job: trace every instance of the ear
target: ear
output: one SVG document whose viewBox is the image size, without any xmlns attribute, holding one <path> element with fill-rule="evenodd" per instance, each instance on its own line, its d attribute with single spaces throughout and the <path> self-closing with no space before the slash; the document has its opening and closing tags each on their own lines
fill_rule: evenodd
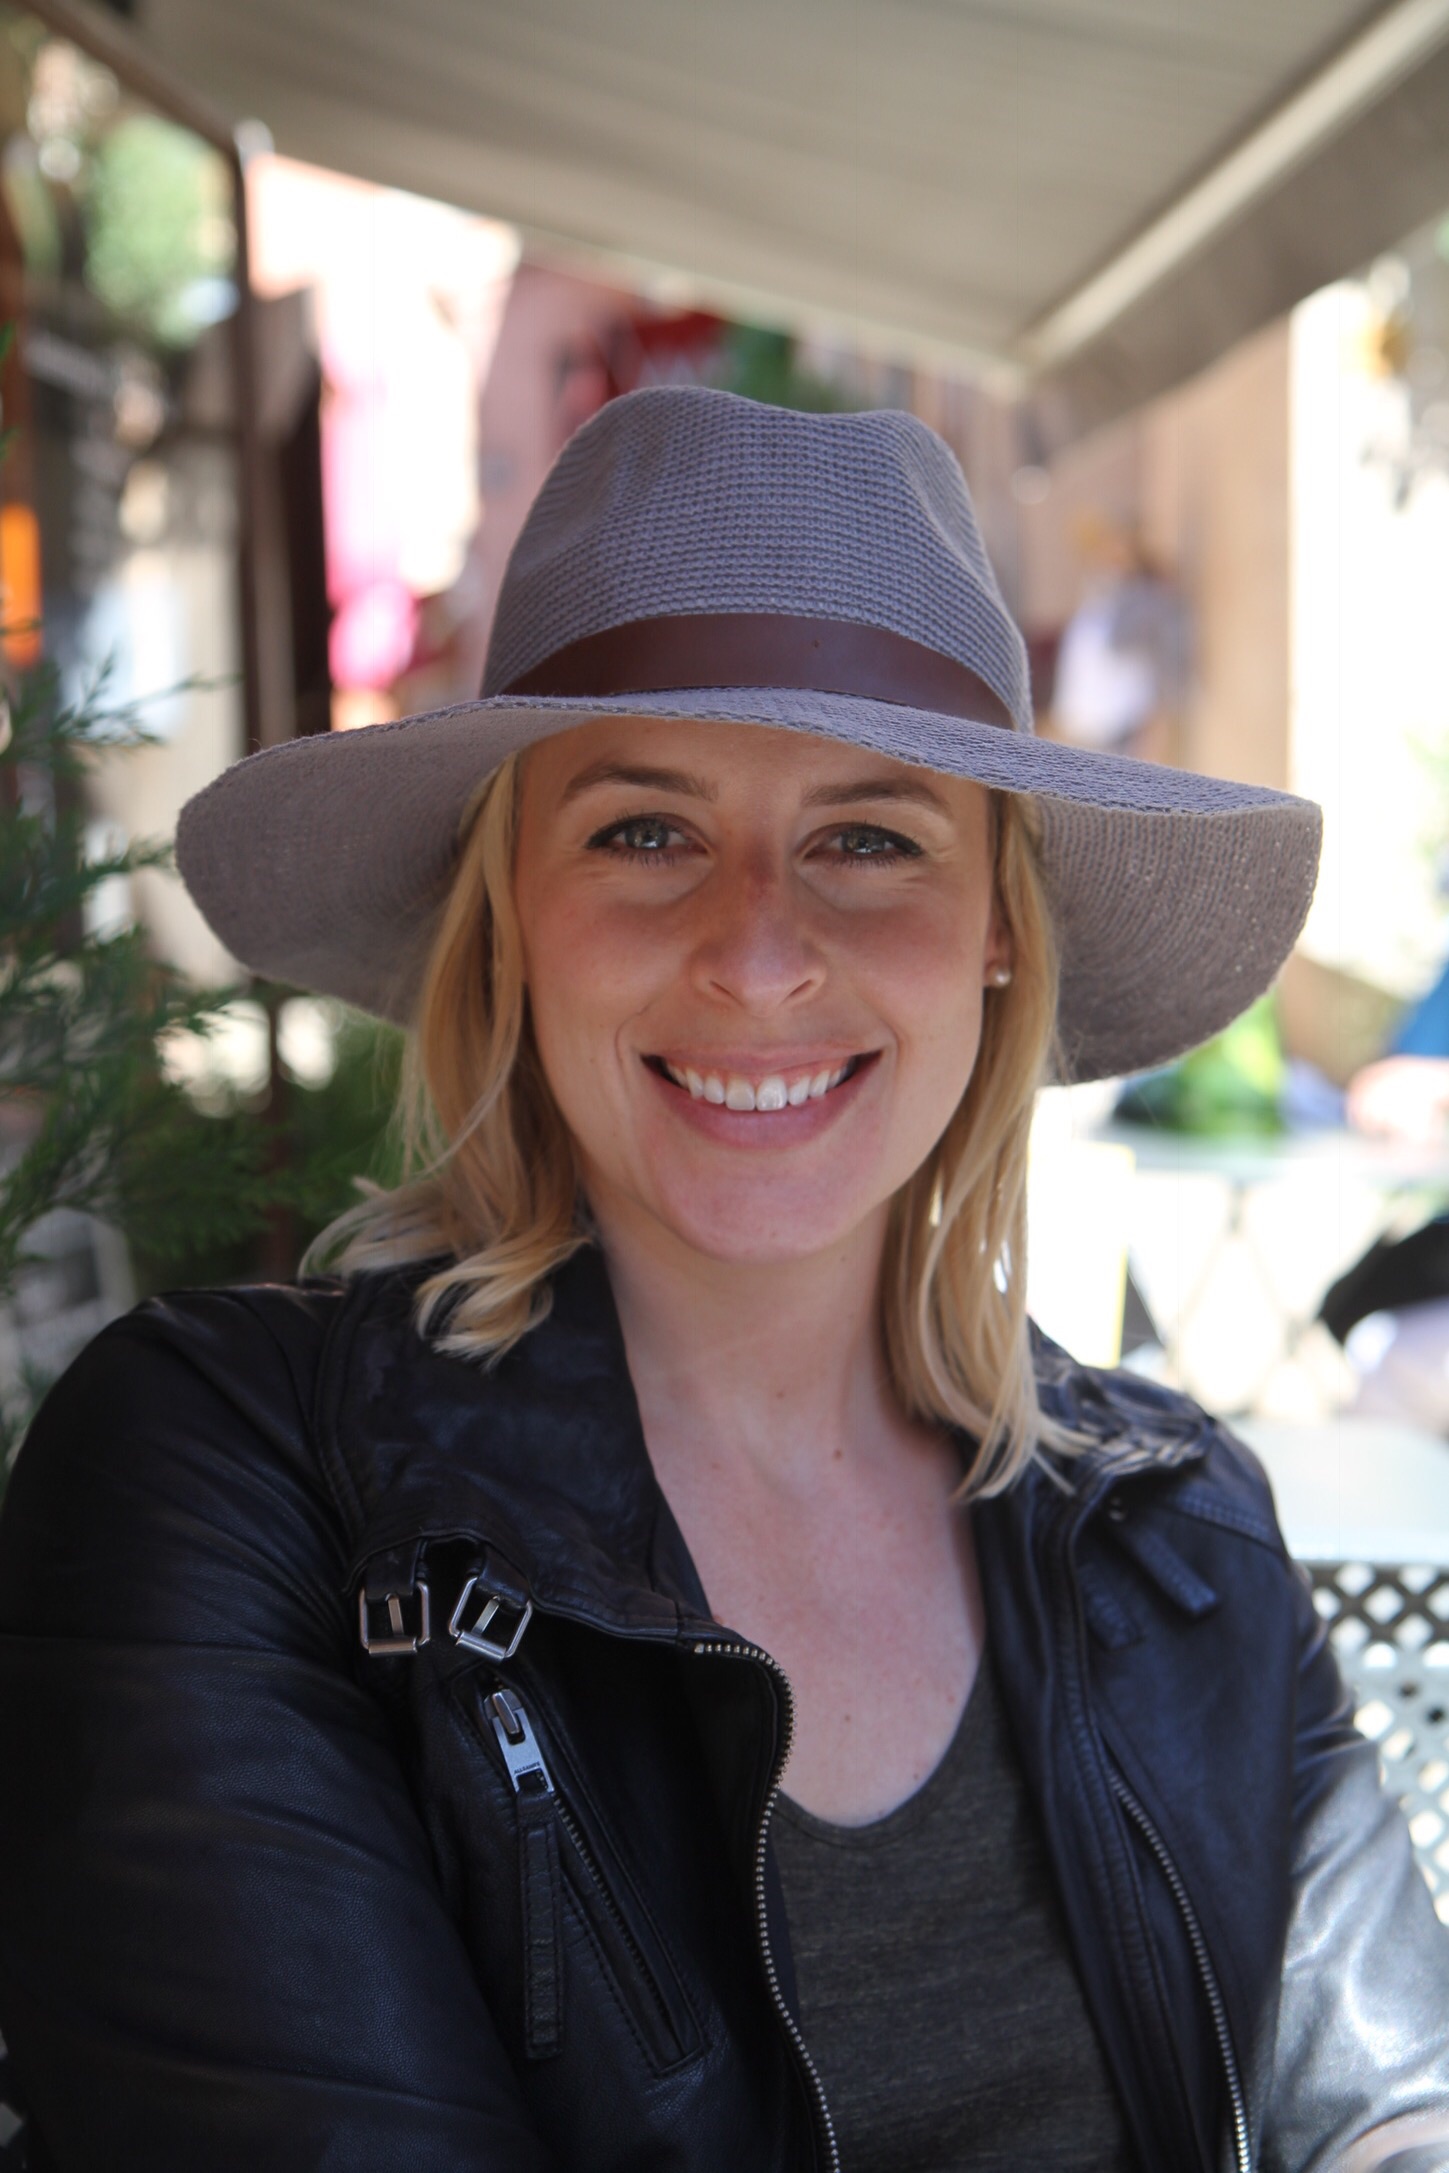
<svg viewBox="0 0 1449 2173">
<path fill-rule="evenodd" d="M 993 902 L 983 955 L 982 984 L 988 988 L 1003 988 L 1011 981 L 1015 965 L 1015 946 L 1012 933 L 998 902 Z"/>
</svg>

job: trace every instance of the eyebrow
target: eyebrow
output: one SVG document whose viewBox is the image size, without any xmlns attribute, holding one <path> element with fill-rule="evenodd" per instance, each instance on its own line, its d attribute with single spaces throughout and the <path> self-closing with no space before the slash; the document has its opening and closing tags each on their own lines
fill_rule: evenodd
<svg viewBox="0 0 1449 2173">
<path fill-rule="evenodd" d="M 920 804 L 948 816 L 951 811 L 947 800 L 924 779 L 891 778 L 862 779 L 852 783 L 816 787 L 807 794 L 802 804 L 808 807 L 849 806 L 882 801 Z"/>
<path fill-rule="evenodd" d="M 694 773 L 649 765 L 626 763 L 604 758 L 574 775 L 561 795 L 561 807 L 598 787 L 612 785 L 659 792 L 716 803 L 720 788 Z M 807 808 L 844 807 L 883 802 L 921 805 L 947 816 L 951 811 L 948 802 L 925 778 L 862 778 L 849 783 L 819 785 L 806 794 L 801 804 Z"/>
<path fill-rule="evenodd" d="M 631 764 L 605 759 L 587 767 L 572 778 L 562 793 L 560 805 L 566 805 L 599 785 L 621 785 L 713 802 L 718 799 L 718 787 L 691 773 L 646 765 Z"/>
</svg>

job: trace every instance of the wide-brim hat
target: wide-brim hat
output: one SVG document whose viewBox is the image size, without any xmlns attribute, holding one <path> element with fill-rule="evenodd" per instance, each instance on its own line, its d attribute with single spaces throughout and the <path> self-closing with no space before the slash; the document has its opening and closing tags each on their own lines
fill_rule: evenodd
<svg viewBox="0 0 1449 2173">
<path fill-rule="evenodd" d="M 212 928 L 235 957 L 257 972 L 407 1024 L 477 787 L 505 756 L 584 721 L 609 714 L 738 722 L 816 734 L 1032 799 L 1061 951 L 1060 1074 L 1082 1080 L 1160 1064 L 1219 1031 L 1272 982 L 1301 928 L 1312 893 L 1322 824 L 1315 805 L 1283 793 L 1036 738 L 1024 646 L 989 567 L 960 465 L 940 437 L 905 413 L 803 415 L 702 388 L 650 388 L 609 403 L 564 448 L 531 511 L 502 582 L 481 698 L 395 723 L 299 739 L 238 762 L 185 806 L 176 839 L 181 874 Z"/>
</svg>

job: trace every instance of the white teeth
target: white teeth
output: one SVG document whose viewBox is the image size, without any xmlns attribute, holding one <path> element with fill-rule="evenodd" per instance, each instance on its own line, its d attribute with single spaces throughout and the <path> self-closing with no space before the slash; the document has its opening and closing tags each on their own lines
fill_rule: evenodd
<svg viewBox="0 0 1449 2173">
<path fill-rule="evenodd" d="M 774 1113 L 824 1096 L 851 1075 L 856 1060 L 788 1081 L 783 1074 L 769 1074 L 757 1084 L 739 1075 L 702 1074 L 690 1066 L 677 1067 L 666 1059 L 658 1060 L 669 1079 L 690 1094 L 691 1098 L 740 1113 L 756 1111 Z"/>
</svg>

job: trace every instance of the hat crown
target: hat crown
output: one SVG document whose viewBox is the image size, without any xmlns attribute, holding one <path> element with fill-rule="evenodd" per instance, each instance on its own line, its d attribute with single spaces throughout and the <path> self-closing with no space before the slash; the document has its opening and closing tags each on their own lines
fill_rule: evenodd
<svg viewBox="0 0 1449 2173">
<path fill-rule="evenodd" d="M 719 390 L 650 387 L 608 403 L 565 447 L 536 499 L 509 559 L 490 643 L 483 690 L 485 698 L 512 685 L 569 644 L 636 621 L 708 613 L 777 613 L 880 627 L 937 651 L 980 675 L 1003 701 L 1020 731 L 1032 730 L 1026 652 L 986 556 L 963 472 L 947 444 L 918 419 L 898 412 L 816 415 L 770 407 Z"/>
</svg>

